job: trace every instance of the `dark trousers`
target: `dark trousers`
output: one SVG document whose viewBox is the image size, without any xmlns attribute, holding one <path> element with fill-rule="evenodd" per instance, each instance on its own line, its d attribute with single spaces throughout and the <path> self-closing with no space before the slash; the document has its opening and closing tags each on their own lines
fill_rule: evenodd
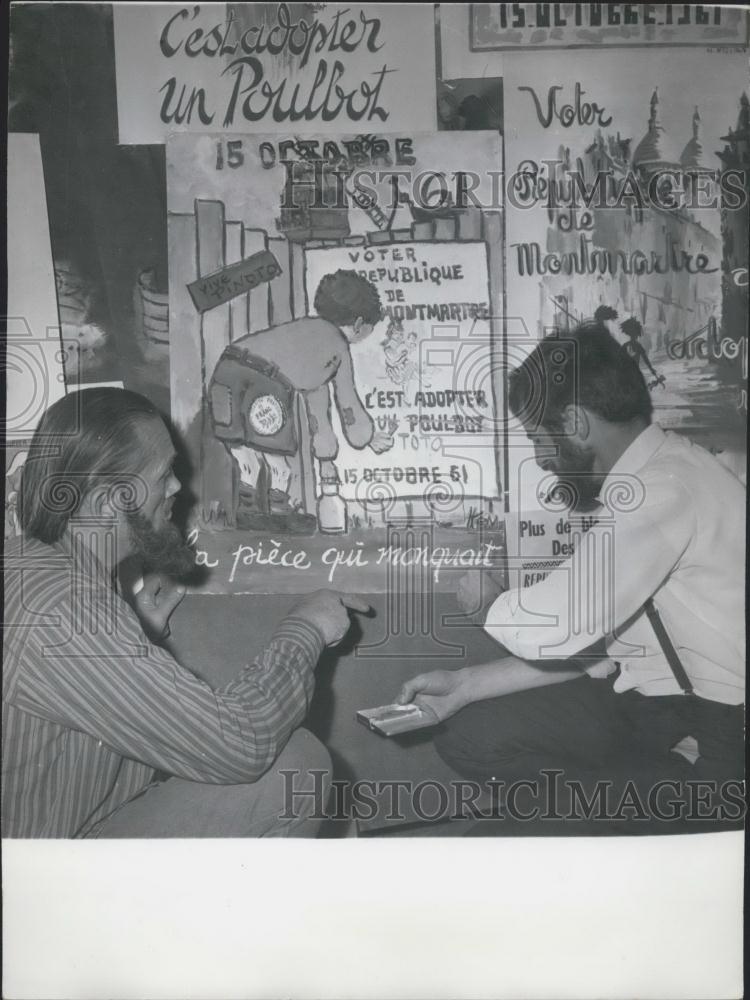
<svg viewBox="0 0 750 1000">
<path fill-rule="evenodd" d="M 616 806 L 629 786 L 646 806 L 648 825 L 637 808 L 623 811 L 639 822 L 639 832 L 677 832 L 678 827 L 706 831 L 712 823 L 732 827 L 739 811 L 737 784 L 742 780 L 744 767 L 743 706 L 729 706 L 692 696 L 646 697 L 636 692 L 614 693 L 611 679 L 582 678 L 475 703 L 448 719 L 435 734 L 435 745 L 442 758 L 464 777 L 482 782 L 527 783 L 526 800 L 533 800 L 532 782 L 550 782 L 549 772 L 563 772 L 555 780 L 561 782 L 559 803 L 564 814 L 571 806 L 571 794 L 566 781 L 578 782 L 591 792 L 598 782 L 610 783 L 610 803 Z M 693 765 L 671 749 L 689 735 L 698 741 L 700 758 Z M 660 814 L 675 811 L 661 806 L 665 793 L 684 802 L 680 815 L 666 819 Z M 653 810 L 648 807 L 648 796 L 660 782 L 673 781 Z M 728 793 L 735 803 L 725 803 L 722 788 L 728 781 L 733 783 Z M 624 833 L 622 821 L 610 828 Z M 644 829 L 655 824 L 663 829 Z"/>
</svg>

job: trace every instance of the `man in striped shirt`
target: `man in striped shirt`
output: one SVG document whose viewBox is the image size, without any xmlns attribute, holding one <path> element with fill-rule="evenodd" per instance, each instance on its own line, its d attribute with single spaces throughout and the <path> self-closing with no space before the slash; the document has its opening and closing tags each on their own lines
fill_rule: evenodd
<svg viewBox="0 0 750 1000">
<path fill-rule="evenodd" d="M 231 682 L 218 691 L 182 667 L 156 641 L 168 632 L 168 619 L 185 591 L 175 584 L 193 565 L 193 555 L 170 518 L 179 483 L 173 472 L 175 453 L 170 435 L 153 405 L 133 392 L 98 387 L 70 394 L 47 410 L 31 444 L 23 478 L 20 516 L 24 534 L 6 546 L 3 703 L 3 837 L 315 836 L 332 772 L 326 749 L 300 725 L 307 712 L 314 687 L 313 670 L 324 647 L 342 639 L 349 626 L 348 609 L 369 610 L 359 598 L 324 590 L 302 599 L 278 627 L 268 646 Z M 144 571 L 144 586 L 131 607 L 117 592 L 113 574 L 125 561 L 136 561 Z M 282 771 L 294 771 L 296 816 L 286 807 Z"/>
</svg>

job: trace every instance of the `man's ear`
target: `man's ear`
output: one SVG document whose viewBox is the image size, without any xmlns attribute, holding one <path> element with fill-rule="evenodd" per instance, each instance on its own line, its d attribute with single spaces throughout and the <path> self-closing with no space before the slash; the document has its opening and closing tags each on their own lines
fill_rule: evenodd
<svg viewBox="0 0 750 1000">
<path fill-rule="evenodd" d="M 586 411 L 582 406 L 571 404 L 566 406 L 563 412 L 563 428 L 565 435 L 576 440 L 581 443 L 585 443 L 589 438 L 591 431 L 591 425 L 589 417 Z"/>
<path fill-rule="evenodd" d="M 359 334 L 359 333 L 364 322 L 363 316 L 359 316 L 353 321 L 352 328 L 355 334 Z"/>
<path fill-rule="evenodd" d="M 110 495 L 110 490 L 105 486 L 98 486 L 93 489 L 83 498 L 79 508 L 79 513 L 89 517 L 106 520 L 113 520 L 117 519 L 117 512 L 112 503 Z"/>
</svg>

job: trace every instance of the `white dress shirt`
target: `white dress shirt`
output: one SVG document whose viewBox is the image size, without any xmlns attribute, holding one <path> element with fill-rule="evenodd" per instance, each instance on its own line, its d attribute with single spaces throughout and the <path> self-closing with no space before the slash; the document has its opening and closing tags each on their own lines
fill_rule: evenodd
<svg viewBox="0 0 750 1000">
<path fill-rule="evenodd" d="M 593 676 L 607 675 L 618 661 L 622 670 L 613 687 L 619 692 L 634 688 L 645 695 L 673 695 L 681 692 L 642 606 L 650 595 L 698 696 L 728 704 L 744 703 L 745 649 L 745 489 L 707 450 L 653 423 L 634 440 L 610 471 L 601 490 L 597 523 L 586 532 L 573 530 L 574 554 L 537 585 L 505 592 L 490 606 L 485 629 L 512 653 L 525 660 L 564 659 L 581 653 L 597 641 L 605 639 L 608 660 L 590 663 L 586 670 Z"/>
</svg>

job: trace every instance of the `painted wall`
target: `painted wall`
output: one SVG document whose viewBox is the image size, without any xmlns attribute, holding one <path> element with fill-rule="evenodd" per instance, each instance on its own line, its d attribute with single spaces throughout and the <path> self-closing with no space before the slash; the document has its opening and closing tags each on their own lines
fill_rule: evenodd
<svg viewBox="0 0 750 1000">
<path fill-rule="evenodd" d="M 235 335 L 312 313 L 315 288 L 324 272 L 347 265 L 373 277 L 385 307 L 384 318 L 369 339 L 351 350 L 355 380 L 382 433 L 393 432 L 395 445 L 374 465 L 371 451 L 349 447 L 334 404 L 335 433 L 343 439 L 337 471 L 349 515 L 343 552 L 362 540 L 351 534 L 375 520 L 357 491 L 374 468 L 401 482 L 371 483 L 393 514 L 432 516 L 412 491 L 441 432 L 451 427 L 451 442 L 439 441 L 448 477 L 454 464 L 459 477 L 447 488 L 431 530 L 463 531 L 470 524 L 501 526 L 505 512 L 519 513 L 533 501 L 540 476 L 520 429 L 504 413 L 504 378 L 546 331 L 564 332 L 605 304 L 619 314 L 608 326 L 624 342 L 621 323 L 637 322 L 658 419 L 719 453 L 742 476 L 745 463 L 748 127 L 745 15 L 729 8 L 614 5 L 405 5 L 222 4 L 185 9 L 179 5 L 22 5 L 12 10 L 10 130 L 40 135 L 59 320 L 68 355 L 68 383 L 119 382 L 152 398 L 165 414 L 172 414 L 191 473 L 184 501 L 184 517 L 215 557 L 202 533 L 231 523 L 240 493 L 246 498 L 258 469 L 249 458 L 232 462 L 206 418 L 206 394 L 215 363 Z M 474 172 L 476 198 L 451 220 L 413 211 L 413 203 L 441 196 L 433 181 L 391 211 L 391 181 L 366 183 L 370 199 L 344 194 L 345 208 L 293 217 L 284 206 L 283 143 L 298 143 L 297 158 L 327 163 L 327 184 L 335 190 L 334 162 L 346 162 L 348 172 L 372 167 L 373 141 L 421 136 L 413 162 L 391 161 L 411 178 L 434 167 L 446 177 L 455 199 L 455 176 Z M 657 167 L 676 170 L 676 185 L 713 186 L 719 197 L 708 207 L 641 207 L 626 198 L 616 207 L 570 205 L 568 171 L 580 171 L 584 184 L 606 171 L 614 190 L 632 176 L 644 183 Z M 280 268 L 268 286 L 198 313 L 186 285 L 270 247 Z M 462 278 L 434 286 L 419 317 L 416 283 L 406 290 L 355 254 L 391 255 L 418 239 L 426 252 L 410 263 L 432 268 L 458 266 Z M 478 438 L 455 431 L 466 414 L 436 404 L 435 412 L 420 413 L 409 393 L 473 387 L 493 396 Z M 289 495 L 301 514 L 317 519 L 321 472 L 314 460 L 290 462 Z M 308 116 L 291 113 L 295 86 L 298 111 L 315 94 L 317 72 L 328 81 L 338 60 L 341 92 L 359 94 L 333 112 L 323 100 L 323 77 Z M 638 162 L 638 144 L 646 142 L 652 116 L 660 161 Z M 377 392 L 408 390 L 392 413 L 379 406 Z M 212 236 L 198 259 L 196 202 Z M 441 343 L 454 337 L 477 359 L 473 367 Z M 456 320 L 449 310 L 468 299 L 482 310 Z M 229 67 L 241 53 L 244 73 L 257 72 L 253 82 Z M 195 98 L 178 113 L 178 89 Z M 328 540 L 315 530 L 320 556 Z M 575 260 L 594 260 L 578 273 Z"/>
</svg>

